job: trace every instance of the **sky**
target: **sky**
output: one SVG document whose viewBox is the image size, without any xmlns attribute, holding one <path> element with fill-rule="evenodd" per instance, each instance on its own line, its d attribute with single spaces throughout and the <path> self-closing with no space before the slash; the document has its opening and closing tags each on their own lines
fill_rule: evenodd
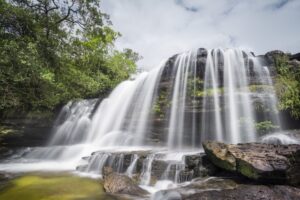
<svg viewBox="0 0 300 200">
<path fill-rule="evenodd" d="M 220 47 L 225 48 L 239 48 L 255 52 L 258 55 L 277 49 L 292 53 L 300 52 L 300 0 L 102 0 L 101 6 L 103 11 L 109 15 L 114 29 L 123 35 L 116 42 L 117 49 L 130 48 L 139 53 L 143 58 L 138 63 L 138 67 L 146 69 L 150 69 L 160 64 L 162 60 L 166 59 L 177 53 L 202 47 L 211 49 Z"/>
</svg>

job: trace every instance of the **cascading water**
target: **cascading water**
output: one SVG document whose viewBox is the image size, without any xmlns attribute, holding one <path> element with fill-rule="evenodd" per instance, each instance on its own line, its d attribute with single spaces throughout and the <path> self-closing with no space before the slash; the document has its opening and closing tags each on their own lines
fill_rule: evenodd
<svg viewBox="0 0 300 200">
<path fill-rule="evenodd" d="M 227 141 L 231 143 L 236 143 L 244 141 L 254 141 L 256 137 L 254 126 L 255 120 L 253 114 L 254 107 L 253 109 L 251 102 L 251 94 L 248 87 L 249 83 L 250 71 L 249 60 L 254 57 L 246 54 L 242 51 L 231 49 L 225 51 L 220 49 L 216 49 L 208 52 L 204 82 L 204 91 L 205 91 L 203 103 L 203 108 L 209 110 L 202 113 L 202 140 L 211 139 L 222 141 Z M 241 120 L 251 122 L 245 126 L 241 125 Z M 260 70 L 253 73 L 261 74 Z M 210 109 L 215 111 L 211 113 Z"/>
<path fill-rule="evenodd" d="M 135 153 L 132 159 L 131 158 L 131 163 L 129 167 L 127 168 L 126 173 L 129 177 L 132 177 L 136 169 L 137 162 L 139 158 L 140 157 L 136 154 Z"/>
<path fill-rule="evenodd" d="M 215 49 L 211 50 L 199 49 L 199 50 L 182 53 L 174 56 L 152 71 L 139 74 L 135 79 L 125 81 L 118 85 L 109 96 L 96 107 L 96 100 L 89 101 L 85 100 L 67 104 L 62 110 L 57 121 L 53 137 L 47 147 L 34 148 L 24 157 L 30 161 L 34 160 L 39 162 L 51 160 L 56 162 L 55 167 L 64 166 L 66 162 L 71 169 L 77 169 L 83 172 L 101 174 L 104 167 L 109 166 L 118 172 L 127 174 L 131 177 L 139 171 L 140 182 L 144 185 L 149 185 L 151 181 L 151 176 L 156 173 L 161 179 L 168 179 L 177 182 L 188 180 L 191 176 L 185 169 L 184 156 L 200 151 L 202 141 L 209 139 L 233 143 L 253 141 L 257 140 L 255 124 L 260 121 L 269 120 L 280 127 L 280 122 L 276 108 L 277 101 L 273 87 L 272 78 L 268 66 L 263 65 L 261 60 L 252 54 L 236 49 Z M 0 169 L 12 170 L 15 165 L 3 164 Z M 257 111 L 257 105 L 267 108 L 268 112 Z M 158 164 L 163 168 L 160 172 L 154 165 Z"/>
</svg>

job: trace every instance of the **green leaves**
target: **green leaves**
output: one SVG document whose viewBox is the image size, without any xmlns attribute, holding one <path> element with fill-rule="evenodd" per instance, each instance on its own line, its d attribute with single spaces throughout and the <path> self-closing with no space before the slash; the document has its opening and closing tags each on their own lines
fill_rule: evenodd
<svg viewBox="0 0 300 200">
<path fill-rule="evenodd" d="M 58 105 L 63 104 L 72 99 L 85 98 L 95 98 L 108 92 L 120 82 L 129 77 L 131 73 L 135 72 L 136 66 L 135 62 L 140 58 L 138 54 L 129 49 L 122 51 L 115 50 L 114 42 L 121 35 L 110 27 L 109 17 L 100 10 L 100 0 L 76 1 L 51 0 L 40 1 L 16 0 L 10 1 L 0 0 L 0 113 L 0 117 L 11 111 L 25 113 L 29 111 L 40 112 L 51 111 Z"/>
<path fill-rule="evenodd" d="M 275 63 L 276 69 L 278 74 L 276 79 L 275 86 L 276 92 L 279 99 L 279 108 L 282 110 L 288 110 L 291 114 L 292 116 L 296 118 L 300 118 L 300 65 L 296 66 L 291 65 L 288 60 L 288 58 L 285 54 L 284 56 L 279 56 L 275 57 Z"/>
<path fill-rule="evenodd" d="M 263 134 L 265 134 L 273 132 L 276 130 L 279 130 L 280 127 L 276 125 L 275 125 L 270 121 L 264 121 L 256 123 L 255 122 L 255 127 L 257 132 L 262 135 Z"/>
</svg>

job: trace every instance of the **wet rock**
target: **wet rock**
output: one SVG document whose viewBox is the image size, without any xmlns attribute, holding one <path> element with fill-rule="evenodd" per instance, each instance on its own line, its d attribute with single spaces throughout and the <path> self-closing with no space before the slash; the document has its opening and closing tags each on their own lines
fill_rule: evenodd
<svg viewBox="0 0 300 200">
<path fill-rule="evenodd" d="M 157 179 L 161 177 L 162 177 L 163 174 L 168 166 L 168 163 L 166 161 L 162 160 L 155 160 L 152 162 L 152 166 L 151 175 L 156 177 Z M 175 173 L 173 169 L 172 170 L 173 173 L 171 174 Z"/>
<path fill-rule="evenodd" d="M 274 58 L 278 56 L 282 56 L 286 54 L 282 51 L 278 50 L 274 50 L 269 52 L 268 52 L 264 55 L 265 59 L 270 63 L 268 64 L 274 64 Z"/>
<path fill-rule="evenodd" d="M 111 193 L 128 194 L 138 196 L 142 196 L 148 194 L 147 191 L 146 191 L 141 188 L 131 179 L 128 176 L 116 173 L 114 173 L 112 168 L 108 167 L 105 167 L 104 170 L 104 188 L 106 192 Z"/>
<path fill-rule="evenodd" d="M 249 181 L 232 177 L 233 178 L 218 178 L 210 177 L 208 178 L 201 178 L 193 180 L 191 183 L 185 186 L 167 190 L 160 191 L 155 194 L 153 199 L 160 200 L 174 199 L 187 200 L 194 200 L 198 199 L 202 200 L 221 200 L 225 199 L 227 200 L 236 199 L 234 200 L 245 199 L 249 200 L 268 199 L 280 200 L 283 199 L 299 199 L 300 195 L 300 189 L 295 187 L 279 185 L 270 186 L 266 185 L 255 185 Z"/>
<path fill-rule="evenodd" d="M 208 157 L 206 154 L 202 153 L 198 154 L 192 155 L 187 155 L 184 157 L 184 161 L 187 169 L 188 169 L 193 172 L 193 178 L 200 177 L 211 176 L 215 175 L 218 170 L 212 163 L 208 158 Z"/>
<path fill-rule="evenodd" d="M 265 199 L 265 200 L 269 199 L 276 200 L 288 199 L 292 200 L 296 200 L 300 198 L 300 189 L 298 188 L 291 187 L 287 186 L 275 186 L 255 185 L 240 185 L 233 189 L 218 190 L 214 191 L 212 190 L 194 194 L 183 198 L 181 199 L 188 200 L 208 200 L 213 199 L 211 200 L 226 199 L 231 199 L 239 200 L 237 199 L 250 200 L 260 200 Z"/>
<path fill-rule="evenodd" d="M 0 143 L 3 147 L 12 148 L 18 148 L 30 146 L 41 146 L 45 144 L 51 135 L 52 123 L 53 119 L 49 118 L 37 118 L 39 119 L 33 118 L 23 118 L 9 118 L 2 121 L 0 119 Z"/>
<path fill-rule="evenodd" d="M 269 144 L 251 143 L 239 144 L 235 145 L 231 144 L 227 144 L 216 142 L 208 141 L 203 143 L 204 149 L 210 160 L 217 166 L 223 169 L 241 174 L 251 179 L 264 182 L 295 185 L 300 184 L 300 145 L 295 144 L 289 145 L 279 145 Z"/>
<path fill-rule="evenodd" d="M 298 53 L 293 55 L 289 58 L 292 60 L 296 60 L 300 61 L 300 53 Z"/>
<path fill-rule="evenodd" d="M 76 167 L 76 170 L 79 171 L 86 171 L 88 166 L 86 165 L 80 165 Z"/>
<path fill-rule="evenodd" d="M 84 170 L 88 169 L 91 171 L 97 171 L 101 174 L 103 167 L 112 167 L 115 172 L 121 173 L 125 173 L 128 168 L 131 164 L 135 155 L 139 156 L 138 157 L 138 160 L 136 164 L 135 170 L 139 173 L 142 169 L 143 162 L 146 157 L 150 152 L 151 151 L 128 151 L 112 152 L 100 151 L 96 151 L 91 154 L 91 156 L 85 157 L 82 158 L 83 161 L 87 162 L 87 164 L 80 166 L 79 165 L 76 169 L 79 171 L 86 171 Z M 99 164 L 100 159 L 101 160 L 101 164 Z"/>
</svg>

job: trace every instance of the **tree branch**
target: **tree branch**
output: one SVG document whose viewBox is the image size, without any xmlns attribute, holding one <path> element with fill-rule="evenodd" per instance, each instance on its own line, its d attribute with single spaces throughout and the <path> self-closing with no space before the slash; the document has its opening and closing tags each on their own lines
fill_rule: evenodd
<svg viewBox="0 0 300 200">
<path fill-rule="evenodd" d="M 71 6 L 68 6 L 68 10 L 66 15 L 59 20 L 55 22 L 55 24 L 59 24 L 69 18 L 69 17 L 71 13 L 71 12 L 75 13 L 79 10 L 74 10 L 72 9 L 75 3 L 75 0 L 72 0 L 72 2 Z"/>
</svg>

